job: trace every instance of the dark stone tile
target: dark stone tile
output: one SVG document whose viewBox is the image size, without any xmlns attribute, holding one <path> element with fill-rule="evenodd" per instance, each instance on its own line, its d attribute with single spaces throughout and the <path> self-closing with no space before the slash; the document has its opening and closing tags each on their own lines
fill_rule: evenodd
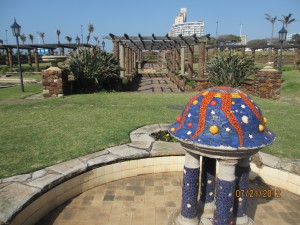
<svg viewBox="0 0 300 225">
<path fill-rule="evenodd" d="M 103 201 L 114 201 L 115 196 L 113 195 L 105 195 L 103 199 Z"/>
<path fill-rule="evenodd" d="M 169 202 L 165 202 L 165 206 L 168 207 L 176 207 L 176 203 L 175 202 L 167 201 Z"/>
<path fill-rule="evenodd" d="M 293 220 L 295 219 L 291 217 L 289 212 L 280 212 L 278 213 L 285 222 L 292 224 L 297 224 L 296 220 Z"/>
</svg>

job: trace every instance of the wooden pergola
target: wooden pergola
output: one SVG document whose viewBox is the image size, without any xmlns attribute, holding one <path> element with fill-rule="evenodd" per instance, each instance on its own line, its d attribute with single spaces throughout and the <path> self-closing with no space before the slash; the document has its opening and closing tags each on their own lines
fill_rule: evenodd
<svg viewBox="0 0 300 225">
<path fill-rule="evenodd" d="M 89 47 L 92 45 L 88 44 L 82 44 L 78 45 L 78 44 L 71 43 L 69 44 L 31 44 L 19 45 L 19 49 L 24 49 L 28 51 L 28 64 L 31 64 L 31 54 L 33 50 L 34 58 L 34 62 L 36 65 L 36 69 L 37 73 L 40 69 L 39 68 L 39 60 L 38 49 L 49 49 L 52 55 L 53 53 L 54 55 L 54 50 L 59 48 L 61 53 L 61 55 L 65 55 L 65 53 L 64 49 L 66 48 L 75 50 L 76 49 L 80 46 Z M 6 52 L 6 56 L 7 56 L 6 60 L 6 64 L 8 65 L 10 69 L 9 71 L 11 72 L 13 67 L 13 49 L 17 49 L 17 45 L 0 45 L 0 49 L 4 49 Z"/>
<path fill-rule="evenodd" d="M 125 76 L 134 73 L 139 66 L 142 60 L 143 51 L 159 51 L 161 60 L 160 61 L 162 68 L 166 68 L 170 71 L 175 71 L 184 73 L 184 65 L 185 57 L 184 59 L 185 50 L 187 50 L 189 54 L 188 67 L 188 76 L 192 78 L 193 72 L 193 56 L 194 46 L 199 46 L 199 57 L 198 76 L 204 77 L 205 48 L 206 43 L 209 38 L 209 34 L 204 36 L 198 37 L 196 35 L 186 36 L 170 37 L 169 35 L 161 36 L 155 36 L 153 33 L 152 36 L 143 36 L 139 33 L 138 36 L 130 36 L 126 34 L 122 36 L 117 36 L 113 34 L 109 34 L 109 36 L 102 37 L 105 39 L 110 39 L 113 43 L 113 50 L 115 58 L 119 60 L 119 64 L 125 70 L 121 72 L 121 76 Z"/>
</svg>

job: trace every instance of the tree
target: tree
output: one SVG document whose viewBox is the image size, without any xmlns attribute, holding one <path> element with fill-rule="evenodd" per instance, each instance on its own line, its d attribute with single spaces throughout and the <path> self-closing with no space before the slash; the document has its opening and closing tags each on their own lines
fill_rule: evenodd
<svg viewBox="0 0 300 225">
<path fill-rule="evenodd" d="M 31 34 L 29 34 L 29 38 L 32 44 L 33 44 L 34 36 Z"/>
<path fill-rule="evenodd" d="M 86 38 L 87 44 L 89 44 L 90 36 L 89 34 Z"/>
<path fill-rule="evenodd" d="M 241 42 L 241 40 L 240 36 L 232 35 L 233 34 L 230 34 L 226 35 L 220 35 L 218 38 L 218 43 L 222 42 L 229 43 L 236 43 Z"/>
<path fill-rule="evenodd" d="M 58 41 L 58 44 L 60 44 L 60 40 L 59 39 L 61 31 L 58 29 L 57 28 L 56 33 Z"/>
<path fill-rule="evenodd" d="M 26 36 L 27 35 L 23 34 L 19 36 L 21 37 L 20 38 L 23 44 L 23 46 L 26 41 Z"/>
<path fill-rule="evenodd" d="M 291 41 L 289 42 L 292 44 L 300 45 L 300 33 L 296 34 L 295 33 L 292 37 Z"/>
<path fill-rule="evenodd" d="M 274 18 L 268 14 L 265 14 L 266 18 L 266 20 L 268 20 L 272 25 L 271 39 L 270 43 L 271 41 L 271 45 L 272 43 L 274 32 L 274 27 L 277 17 L 276 15 Z"/>
<path fill-rule="evenodd" d="M 1 38 L 0 40 L 0 44 L 3 45 L 4 42 Z"/>
<path fill-rule="evenodd" d="M 266 39 L 256 39 L 248 41 L 247 46 L 267 46 L 268 40 Z"/>
<path fill-rule="evenodd" d="M 93 24 L 89 23 L 91 24 L 88 24 L 88 32 L 87 39 L 87 43 L 88 45 L 91 35 L 91 34 L 94 30 L 94 28 Z"/>
<path fill-rule="evenodd" d="M 72 37 L 68 36 L 65 36 L 65 38 L 68 42 L 70 44 L 72 40 Z"/>
<path fill-rule="evenodd" d="M 98 44 L 98 36 L 94 36 L 94 39 L 96 43 L 97 46 Z"/>
<path fill-rule="evenodd" d="M 45 32 L 38 32 L 39 35 L 42 39 L 44 45 L 45 41 L 44 43 Z"/>
<path fill-rule="evenodd" d="M 291 18 L 292 14 L 290 13 L 288 16 L 282 15 L 282 18 L 278 20 L 281 22 L 282 22 L 286 29 L 288 30 L 288 24 L 290 24 L 296 21 L 296 20 Z"/>
</svg>

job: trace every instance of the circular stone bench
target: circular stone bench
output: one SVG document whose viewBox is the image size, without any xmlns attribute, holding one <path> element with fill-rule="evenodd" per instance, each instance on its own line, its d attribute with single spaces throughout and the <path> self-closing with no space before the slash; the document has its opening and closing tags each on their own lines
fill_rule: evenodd
<svg viewBox="0 0 300 225">
<path fill-rule="evenodd" d="M 131 143 L 105 149 L 104 150 L 55 165 L 46 168 L 29 174 L 19 175 L 8 178 L 2 179 L 0 185 L 0 225 L 6 224 L 17 225 L 33 225 L 59 205 L 72 198 L 86 191 L 106 183 L 125 178 L 144 174 L 177 171 L 183 170 L 185 152 L 179 143 L 170 142 L 156 141 L 149 135 L 152 133 L 167 130 L 168 124 L 154 124 L 139 128 L 130 133 L 130 137 Z M 250 179 L 254 179 L 259 175 L 265 183 L 287 190 L 300 196 L 300 160 L 294 160 L 282 159 L 264 153 L 260 153 L 255 156 L 251 165 Z"/>
</svg>

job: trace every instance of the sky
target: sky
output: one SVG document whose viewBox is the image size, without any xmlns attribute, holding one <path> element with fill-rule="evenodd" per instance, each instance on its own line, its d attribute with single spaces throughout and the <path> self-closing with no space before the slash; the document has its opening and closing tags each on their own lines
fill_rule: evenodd
<svg viewBox="0 0 300 225">
<path fill-rule="evenodd" d="M 15 44 L 15 37 L 12 36 L 11 27 L 16 17 L 17 22 L 22 28 L 21 32 L 27 36 L 27 43 L 31 42 L 29 41 L 28 34 L 34 35 L 34 43 L 38 43 L 39 40 L 37 32 L 45 32 L 45 43 L 57 43 L 56 29 L 60 29 L 61 33 L 60 37 L 61 43 L 67 43 L 65 36 L 71 36 L 74 42 L 77 35 L 81 38 L 81 26 L 83 29 L 84 41 L 87 34 L 87 26 L 89 23 L 93 24 L 95 29 L 91 36 L 90 43 L 95 44 L 93 36 L 98 36 L 99 39 L 111 33 L 118 35 L 122 35 L 126 33 L 130 36 L 137 36 L 139 33 L 144 36 L 148 35 L 165 36 L 174 22 L 175 17 L 181 8 L 187 8 L 187 22 L 204 21 L 205 25 L 204 29 L 204 33 L 215 37 L 218 22 L 218 35 L 227 34 L 239 35 L 241 30 L 247 36 L 247 40 L 267 38 L 271 36 L 272 24 L 265 19 L 265 12 L 273 17 L 277 16 L 278 19 L 285 15 L 292 13 L 292 17 L 298 21 L 288 26 L 288 33 L 296 33 L 300 32 L 300 0 L 206 0 L 123 0 L 53 0 L 49 1 L 41 0 L 0 0 L 0 38 L 5 42 L 7 36 L 8 44 Z M 274 37 L 278 37 L 278 31 L 282 28 L 282 23 L 278 21 L 275 24 Z M 111 52 L 112 46 L 111 42 L 106 40 L 106 49 Z"/>
</svg>

